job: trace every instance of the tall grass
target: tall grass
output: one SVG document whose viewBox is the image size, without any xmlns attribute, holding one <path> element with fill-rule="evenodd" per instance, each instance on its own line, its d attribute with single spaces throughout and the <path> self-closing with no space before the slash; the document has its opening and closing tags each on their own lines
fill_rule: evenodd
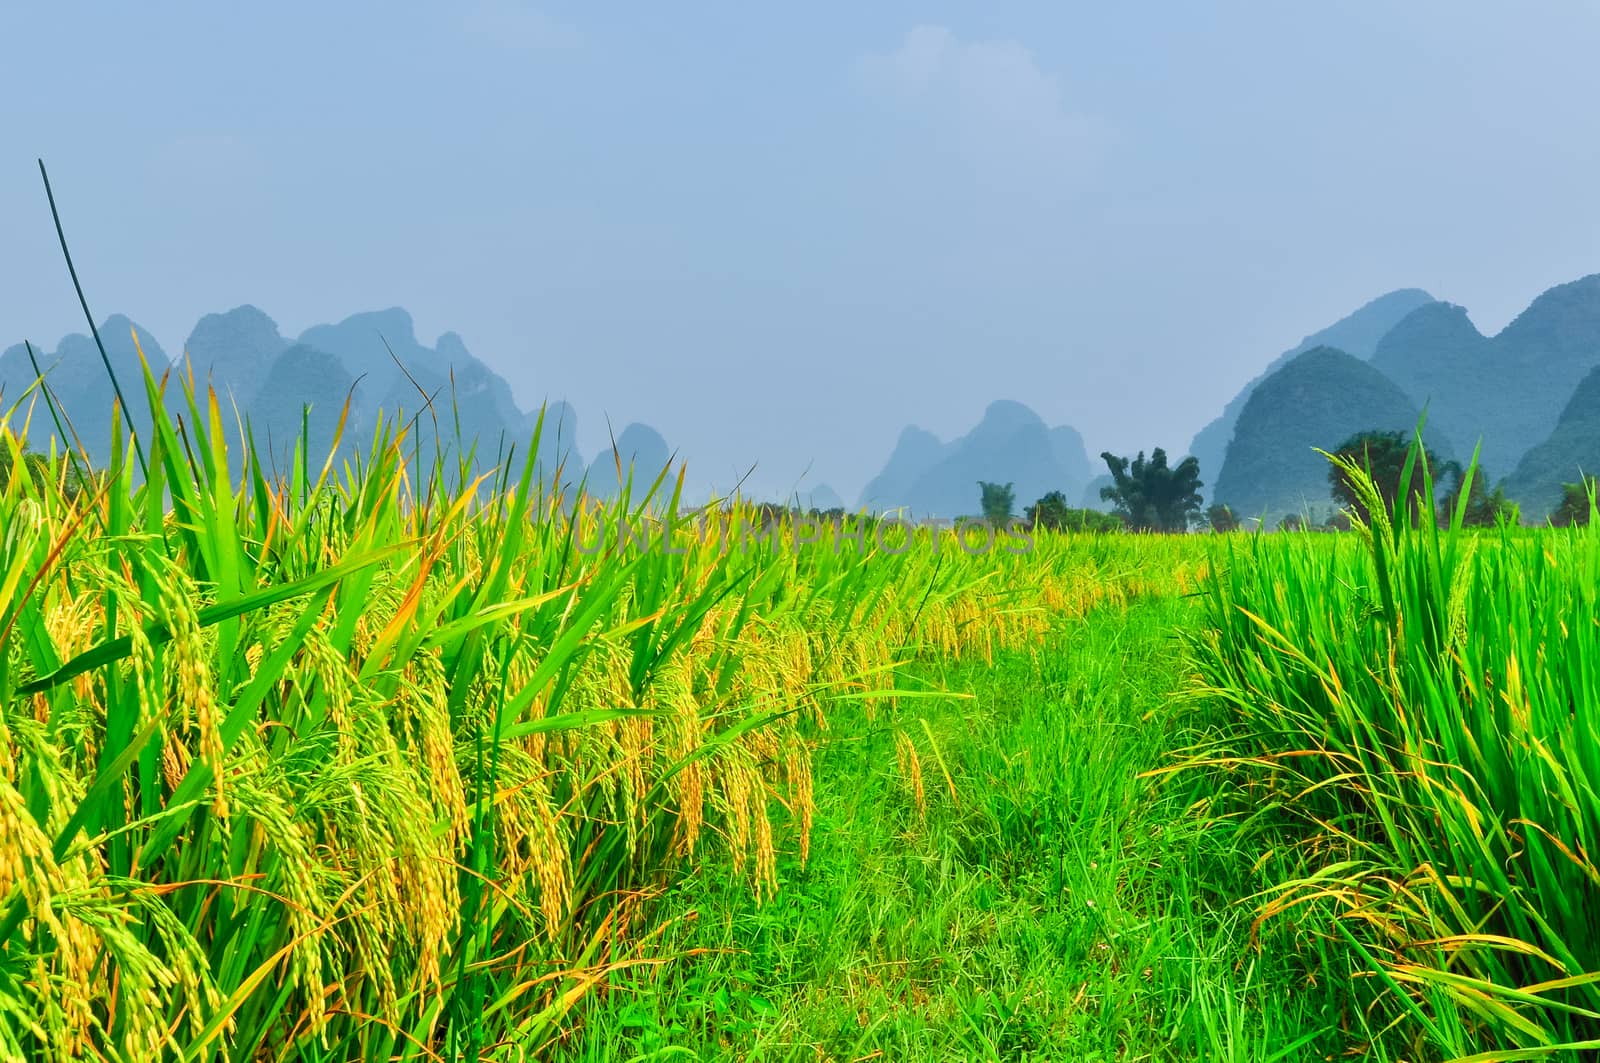
<svg viewBox="0 0 1600 1063">
<path fill-rule="evenodd" d="M 536 436 L 523 458 L 424 457 L 400 420 L 381 425 L 356 460 L 313 453 L 305 436 L 281 472 L 248 446 L 232 451 L 216 396 L 145 372 L 144 395 L 154 427 L 136 464 L 123 430 L 108 468 L 85 478 L 56 460 L 56 476 L 13 475 L 0 493 L 0 1059 L 477 1059 L 536 1055 L 587 996 L 619 969 L 664 962 L 648 903 L 671 873 L 713 851 L 732 862 L 758 895 L 773 889 L 775 847 L 786 837 L 804 854 L 811 824 L 811 739 L 836 701 L 895 698 L 897 665 L 919 654 L 985 658 L 1101 601 L 1199 577 L 1196 563 L 1150 572 L 1128 550 L 1085 538 L 1043 537 L 1032 555 L 968 555 L 958 549 L 792 548 L 801 528 L 726 544 L 682 526 L 677 486 L 663 478 L 604 504 L 545 489 Z M 587 549 L 600 529 L 649 516 L 677 527 L 674 550 Z M 26 410 L 15 407 L 0 428 L 16 469 L 28 436 Z"/>
<path fill-rule="evenodd" d="M 1493 1059 L 1572 1058 L 1600 1047 L 1600 616 L 1600 528 L 1468 531 L 1456 520 L 1445 530 L 1386 510 L 1369 477 L 1347 465 L 1373 517 L 1355 536 L 1265 535 L 1231 542 L 1207 581 L 1208 631 L 1194 645 L 1205 687 L 1230 710 L 1224 736 L 1190 762 L 1208 766 L 1237 801 L 1223 803 L 1245 819 L 1268 883 L 1261 907 L 1262 933 L 1295 924 L 1302 932 L 1272 936 L 1276 948 L 1298 938 L 1313 964 L 1321 949 L 1351 950 L 1369 971 L 1353 1001 L 1377 1016 L 1400 1056 Z"/>
</svg>

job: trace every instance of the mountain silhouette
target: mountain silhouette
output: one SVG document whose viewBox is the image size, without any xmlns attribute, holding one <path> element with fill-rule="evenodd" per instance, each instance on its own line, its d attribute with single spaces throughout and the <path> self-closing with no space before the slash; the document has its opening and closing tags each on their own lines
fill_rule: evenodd
<svg viewBox="0 0 1600 1063">
<path fill-rule="evenodd" d="M 270 472 L 287 474 L 304 427 L 306 443 L 304 454 L 313 478 L 319 474 L 323 463 L 333 447 L 343 406 L 343 396 L 349 395 L 356 381 L 337 357 L 316 348 L 297 343 L 275 357 L 252 401 L 247 418 L 252 438 Z"/>
<path fill-rule="evenodd" d="M 1403 390 L 1366 361 L 1330 347 L 1319 347 L 1298 355 L 1266 377 L 1253 391 L 1240 414 L 1222 469 L 1217 477 L 1214 496 L 1241 518 L 1261 517 L 1270 524 L 1285 514 L 1327 509 L 1333 505 L 1328 479 L 1329 462 L 1315 450 L 1332 451 L 1354 434 L 1369 430 L 1415 431 L 1420 411 Z M 1454 456 L 1449 440 L 1431 426 L 1424 434 L 1425 443 L 1444 461 Z"/>
<path fill-rule="evenodd" d="M 613 447 L 602 450 L 589 465 L 585 488 L 589 494 L 598 498 L 616 498 L 624 485 L 629 486 L 629 499 L 632 504 L 639 503 L 671 461 L 671 452 L 664 438 L 652 427 L 639 423 L 631 423 L 617 436 Z M 656 501 L 670 495 L 674 486 L 669 479 L 657 491 Z"/>
<path fill-rule="evenodd" d="M 1564 484 L 1581 482 L 1582 477 L 1600 475 L 1600 367 L 1584 377 L 1569 400 L 1551 435 L 1544 441 L 1527 451 L 1504 485 L 1507 496 L 1522 505 L 1524 519 L 1540 520 L 1546 517 L 1561 503 Z"/>
<path fill-rule="evenodd" d="M 868 482 L 861 495 L 860 504 L 870 509 L 887 509 L 902 505 L 918 478 L 937 463 L 945 451 L 945 445 L 932 433 L 913 425 L 903 429 L 892 452 L 883 469 Z"/>
<path fill-rule="evenodd" d="M 184 347 L 184 355 L 193 369 L 197 383 L 224 383 L 226 393 L 219 397 L 224 402 L 231 401 L 246 409 L 255 399 L 278 357 L 290 346 L 290 341 L 281 336 L 277 324 L 263 312 L 253 306 L 244 305 L 224 313 L 207 314 L 199 320 Z"/>
<path fill-rule="evenodd" d="M 1546 290 L 1496 336 L 1487 339 L 1473 325 L 1462 307 L 1435 303 L 1412 312 L 1381 340 L 1371 362 L 1404 390 L 1416 405 L 1426 405 L 1430 421 L 1459 445 L 1465 458 L 1481 440 L 1481 465 L 1500 476 L 1517 467 L 1526 453 L 1549 437 L 1582 379 L 1600 363 L 1600 275 L 1593 275 Z"/>
<path fill-rule="evenodd" d="M 1280 356 L 1193 439 L 1208 494 L 1249 516 L 1327 502 L 1325 464 L 1310 447 L 1333 447 L 1358 430 L 1411 429 L 1425 407 L 1432 442 L 1462 461 L 1481 440 L 1480 466 L 1489 480 L 1511 473 L 1503 485 L 1532 518 L 1549 511 L 1562 485 L 1591 467 L 1588 413 L 1600 400 L 1591 376 L 1600 364 L 1600 274 L 1549 288 L 1494 337 L 1483 336 L 1463 309 L 1412 287 L 1384 294 Z M 303 427 L 311 434 L 308 460 L 320 468 L 342 425 L 340 461 L 400 433 L 418 479 L 473 477 L 511 456 L 525 457 L 540 417 L 519 407 L 508 384 L 450 331 L 427 345 L 402 307 L 365 312 L 288 337 L 263 310 L 246 305 L 200 318 L 176 360 L 129 317 L 112 314 L 99 329 L 111 367 L 129 403 L 124 420 L 147 443 L 150 425 L 139 347 L 157 380 L 170 373 L 162 402 L 184 431 L 194 418 L 178 384 L 192 376 L 201 400 L 214 388 L 230 453 L 237 453 L 246 426 L 269 467 L 285 470 Z M 902 431 L 888 460 L 860 494 L 858 504 L 878 512 L 902 508 L 917 516 L 960 516 L 978 511 L 980 481 L 1012 483 L 1018 512 L 1051 490 L 1099 509 L 1102 473 L 1076 430 L 1047 424 L 1023 402 L 991 403 L 972 430 L 949 442 L 913 425 Z M 633 467 L 636 492 L 668 465 L 672 451 L 658 431 L 633 424 L 589 462 L 576 449 L 577 411 L 562 401 L 546 406 L 535 457 L 540 484 L 587 482 L 596 495 L 618 492 L 617 460 Z M 34 352 L 59 415 L 96 464 L 111 460 L 114 389 L 93 338 L 75 333 Z M 38 390 L 28 352 L 20 344 L 0 351 L 0 407 L 23 403 L 32 449 L 49 450 L 57 421 Z M 1246 424 L 1245 413 L 1267 385 L 1272 388 Z M 819 486 L 810 490 L 811 501 L 836 499 Z"/>
<path fill-rule="evenodd" d="M 74 333 L 63 338 L 53 352 L 34 349 L 45 382 L 61 411 L 69 437 L 77 439 L 95 462 L 109 461 L 116 394 L 97 347 L 91 336 Z M 108 317 L 98 329 L 108 359 L 129 406 L 123 415 L 142 439 L 149 439 L 151 421 L 139 348 L 158 379 L 171 365 L 166 353 L 148 332 L 120 313 Z M 6 396 L 0 406 L 11 407 L 37 379 L 24 344 L 17 344 L 0 353 L 0 394 Z M 47 450 L 55 425 L 42 396 L 35 392 L 29 445 L 36 450 Z"/>
<path fill-rule="evenodd" d="M 1433 302 L 1433 297 L 1422 289 L 1408 288 L 1389 292 L 1369 302 L 1337 322 L 1304 338 L 1299 344 L 1276 357 L 1227 404 L 1222 413 L 1199 432 L 1190 444 L 1189 454 L 1199 459 L 1202 478 L 1209 488 L 1214 488 L 1239 416 L 1250 396 L 1263 380 L 1294 357 L 1318 347 L 1332 347 L 1361 358 L 1370 357 L 1384 336 L 1409 314 Z M 1212 497 L 1215 491 L 1203 489 L 1207 497 Z"/>
<path fill-rule="evenodd" d="M 978 512 L 981 480 L 1013 484 L 1018 512 L 1046 493 L 1059 490 L 1075 498 L 1090 477 L 1090 468 L 1081 436 L 1071 427 L 1050 428 L 1029 408 L 1020 402 L 1001 400 L 990 404 L 979 423 L 969 433 L 947 444 L 918 427 L 904 429 L 884 469 L 864 489 L 860 504 L 875 511 L 904 508 L 916 516 L 954 517 Z"/>
<path fill-rule="evenodd" d="M 520 410 L 506 381 L 469 351 L 459 335 L 446 331 L 430 348 L 417 339 L 410 314 L 399 308 L 352 315 L 337 323 L 310 327 L 295 340 L 284 337 L 273 319 L 255 306 L 246 305 L 201 317 L 175 363 L 151 336 L 123 315 L 111 315 L 99 329 L 111 366 L 131 406 L 131 423 L 141 441 L 149 439 L 150 419 L 134 332 L 157 379 L 171 373 L 162 401 L 176 424 L 193 420 L 179 383 L 192 373 L 198 402 L 204 403 L 208 388 L 215 390 L 230 454 L 238 455 L 245 428 L 269 469 L 286 470 L 303 427 L 311 433 L 308 459 L 319 472 L 337 435 L 343 459 L 373 445 L 380 417 L 387 423 L 389 440 L 403 427 L 405 453 L 420 462 L 415 474 L 426 479 L 437 466 L 454 482 L 465 466 L 472 477 L 509 455 L 526 453 L 540 415 Z M 91 337 L 72 334 L 51 351 L 35 351 L 52 394 L 93 463 L 110 461 L 113 387 Z M 576 448 L 577 412 L 564 401 L 545 406 L 537 456 L 540 483 L 551 483 L 559 469 L 565 484 L 578 482 L 586 467 Z M 32 386 L 36 374 L 21 343 L 0 353 L 0 395 L 9 407 Z M 43 401 L 34 403 L 29 446 L 46 451 L 55 432 Z"/>
<path fill-rule="evenodd" d="M 819 484 L 814 487 L 797 491 L 796 503 L 799 508 L 809 511 L 814 510 L 822 512 L 845 508 L 844 501 L 830 485 Z"/>
</svg>

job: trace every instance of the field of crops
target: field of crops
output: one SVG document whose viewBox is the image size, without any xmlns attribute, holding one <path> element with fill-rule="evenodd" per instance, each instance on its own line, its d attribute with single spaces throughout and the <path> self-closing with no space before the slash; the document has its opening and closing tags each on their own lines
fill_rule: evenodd
<svg viewBox="0 0 1600 1063">
<path fill-rule="evenodd" d="M 1303 1059 L 1577 1058 L 1600 1040 L 1600 871 L 1591 861 L 1600 824 L 1600 540 L 1590 528 L 1472 533 L 1376 526 L 1350 535 L 1168 536 L 1038 534 L 1033 551 L 971 553 L 925 531 L 893 551 L 866 537 L 839 544 L 732 502 L 713 536 L 679 514 L 674 483 L 639 484 L 604 506 L 546 493 L 534 462 L 424 459 L 381 431 L 357 469 L 304 453 L 285 471 L 227 452 L 216 401 L 173 403 L 146 380 L 156 431 L 96 474 L 59 459 L 10 476 L 0 509 L 0 1059 Z M 667 522 L 655 549 L 593 544 L 645 513 Z M 19 471 L 28 433 L 21 408 L 0 436 Z"/>
</svg>

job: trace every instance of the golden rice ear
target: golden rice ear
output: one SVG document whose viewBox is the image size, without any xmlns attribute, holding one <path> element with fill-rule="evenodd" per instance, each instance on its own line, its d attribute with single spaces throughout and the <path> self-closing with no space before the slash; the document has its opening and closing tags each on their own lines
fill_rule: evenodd
<svg viewBox="0 0 1600 1063">
<path fill-rule="evenodd" d="M 580 500 L 571 512 L 532 489 L 533 461 L 443 483 L 392 421 L 373 426 L 371 451 L 325 453 L 307 431 L 273 446 L 298 458 L 280 470 L 242 422 L 244 478 L 225 478 L 220 404 L 208 393 L 195 425 L 179 425 L 153 404 L 148 478 L 120 460 L 98 481 L 92 506 L 54 489 L 0 491 L 0 643 L 8 701 L 0 721 L 6 838 L 0 874 L 16 896 L 0 912 L 0 940 L 41 932 L 40 972 L 25 973 L 14 1013 L 45 1017 L 21 1034 L 29 1048 L 147 1059 L 261 1044 L 351 1058 L 393 1029 L 428 1045 L 465 1031 L 511 1043 L 576 1008 L 620 955 L 649 955 L 658 876 L 699 860 L 732 863 L 761 900 L 778 890 L 781 853 L 809 858 L 818 783 L 811 751 L 845 707 L 872 721 L 928 696 L 901 680 L 915 658 L 986 659 L 1036 643 L 1055 623 L 1176 585 L 1120 558 L 1114 571 L 1066 536 L 1044 535 L 1028 557 L 969 556 L 920 532 L 908 552 L 834 551 L 826 541 L 797 548 L 794 516 L 734 500 L 721 512 L 769 534 L 680 535 L 673 551 L 580 553 L 573 538 L 629 515 L 620 505 Z M 924 758 L 941 754 L 929 733 L 895 738 L 912 802 L 925 811 Z M 669 519 L 682 496 L 682 470 L 646 490 L 646 516 Z M 462 1003 L 489 986 L 489 973 L 514 987 L 492 1014 Z M 552 987 L 551 971 L 573 972 L 575 991 Z M 194 399 L 190 373 L 165 380 Z M 334 442 L 352 425 L 347 401 Z"/>
<path fill-rule="evenodd" d="M 898 772 L 910 792 L 919 817 L 925 819 L 927 810 L 920 757 L 912 740 L 903 730 L 896 729 L 895 734 L 896 756 Z"/>
</svg>

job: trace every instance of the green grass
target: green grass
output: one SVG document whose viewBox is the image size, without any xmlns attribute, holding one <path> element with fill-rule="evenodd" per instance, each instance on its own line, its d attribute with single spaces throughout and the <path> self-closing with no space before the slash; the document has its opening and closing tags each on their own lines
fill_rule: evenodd
<svg viewBox="0 0 1600 1063">
<path fill-rule="evenodd" d="M 663 949 L 682 960 L 616 978 L 561 1046 L 560 1058 L 615 1062 L 676 1059 L 817 1060 L 1301 1059 L 1360 1043 L 1340 1033 L 1342 991 L 1336 977 L 1313 987 L 1291 955 L 1256 952 L 1249 941 L 1251 879 L 1228 826 L 1191 812 L 1193 778 L 1173 783 L 1145 776 L 1190 738 L 1194 707 L 1171 696 L 1186 683 L 1179 632 L 1201 619 L 1193 601 L 1169 597 L 1098 612 L 1060 629 L 1034 651 L 1007 653 L 993 665 L 926 665 L 918 671 L 928 686 L 972 695 L 904 703 L 899 709 L 835 720 L 817 753 L 817 831 L 809 861 L 783 853 L 778 896 L 760 905 L 716 863 L 698 868 L 663 901 L 674 923 Z M 916 797 L 899 734 L 915 744 L 926 811 Z"/>
</svg>

